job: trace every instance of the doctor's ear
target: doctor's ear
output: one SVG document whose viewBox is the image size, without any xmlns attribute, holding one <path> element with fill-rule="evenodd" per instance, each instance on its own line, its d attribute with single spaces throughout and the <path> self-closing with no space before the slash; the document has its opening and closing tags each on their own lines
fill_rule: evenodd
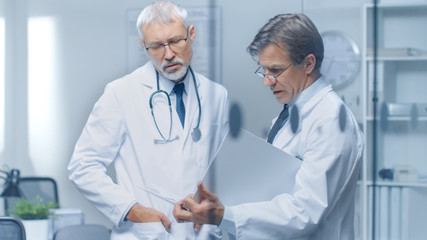
<svg viewBox="0 0 427 240">
<path fill-rule="evenodd" d="M 139 44 L 141 44 L 141 47 L 145 49 L 144 39 L 143 41 L 140 37 L 138 40 Z"/>
<path fill-rule="evenodd" d="M 144 52 L 148 54 L 148 52 L 146 48 L 143 40 L 142 39 L 138 39 L 140 45 L 143 49 Z"/>
<path fill-rule="evenodd" d="M 141 47 L 145 49 L 145 45 L 143 40 L 142 39 L 138 39 L 139 43 L 141 46 Z"/>
<path fill-rule="evenodd" d="M 307 74 L 311 74 L 313 71 L 316 63 L 316 59 L 314 55 L 315 54 L 308 54 L 305 58 L 304 63 L 305 73 Z"/>
<path fill-rule="evenodd" d="M 190 25 L 188 28 L 189 34 L 190 40 L 191 38 L 191 43 L 193 43 L 195 39 L 195 29 L 194 25 Z"/>
</svg>

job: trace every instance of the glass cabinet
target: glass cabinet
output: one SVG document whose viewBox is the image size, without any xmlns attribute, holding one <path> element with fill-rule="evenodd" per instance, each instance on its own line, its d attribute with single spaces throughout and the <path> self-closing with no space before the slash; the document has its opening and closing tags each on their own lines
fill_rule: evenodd
<svg viewBox="0 0 427 240">
<path fill-rule="evenodd" d="M 363 67 L 364 83 L 364 128 L 366 143 L 363 172 L 363 178 L 360 185 L 363 197 L 364 239 L 420 239 L 427 234 L 425 218 L 427 211 L 423 204 L 427 202 L 427 1 L 397 1 L 380 1 L 375 4 L 363 4 L 362 13 L 364 21 Z"/>
</svg>

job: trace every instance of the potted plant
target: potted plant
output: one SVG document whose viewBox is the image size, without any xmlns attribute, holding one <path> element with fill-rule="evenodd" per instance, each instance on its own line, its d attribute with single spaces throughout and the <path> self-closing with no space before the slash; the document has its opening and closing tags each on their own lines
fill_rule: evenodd
<svg viewBox="0 0 427 240">
<path fill-rule="evenodd" d="M 10 214 L 16 217 L 21 219 L 26 231 L 26 235 L 28 240 L 36 240 L 41 239 L 45 240 L 48 239 L 48 225 L 49 209 L 57 207 L 57 204 L 51 202 L 47 203 L 43 203 L 43 201 L 39 196 L 37 198 L 31 201 L 23 199 L 19 199 L 14 205 L 14 210 Z"/>
</svg>

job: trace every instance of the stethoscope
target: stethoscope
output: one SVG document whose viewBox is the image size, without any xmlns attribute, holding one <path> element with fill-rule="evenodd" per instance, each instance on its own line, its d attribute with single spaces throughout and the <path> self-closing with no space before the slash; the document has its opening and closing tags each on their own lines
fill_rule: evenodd
<svg viewBox="0 0 427 240">
<path fill-rule="evenodd" d="M 149 101 L 149 105 L 151 110 L 151 114 L 157 130 L 160 135 L 162 139 L 154 139 L 154 143 L 166 143 L 174 141 L 179 139 L 178 135 L 173 138 L 171 138 L 172 125 L 172 109 L 171 102 L 169 94 L 165 91 L 160 89 L 159 84 L 159 74 L 157 70 L 156 71 L 157 90 L 150 95 Z M 169 134 L 167 138 L 164 136 L 158 126 L 155 116 L 153 112 L 153 106 L 152 101 L 153 97 L 157 94 L 163 94 L 165 95 L 167 99 L 170 112 L 170 121 Z M 201 132 L 199 128 L 201 117 L 201 104 L 198 89 L 196 85 L 196 82 L 194 73 L 191 67 L 191 66 L 188 67 L 191 73 L 196 94 L 197 98 L 199 111 L 198 116 L 197 124 L 195 128 L 194 127 L 191 134 L 193 141 L 197 142 L 200 140 L 201 136 Z"/>
</svg>

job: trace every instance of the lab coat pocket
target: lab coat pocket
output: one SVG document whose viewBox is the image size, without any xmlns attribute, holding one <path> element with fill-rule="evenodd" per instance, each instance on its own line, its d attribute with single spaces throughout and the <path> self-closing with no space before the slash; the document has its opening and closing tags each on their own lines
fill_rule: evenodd
<svg viewBox="0 0 427 240">
<path fill-rule="evenodd" d="M 145 240 L 150 240 L 154 239 L 159 240 L 167 240 L 168 238 L 168 233 L 167 233 L 165 228 L 161 222 L 149 222 L 147 223 L 132 223 L 131 230 L 138 238 L 138 239 Z"/>
</svg>

